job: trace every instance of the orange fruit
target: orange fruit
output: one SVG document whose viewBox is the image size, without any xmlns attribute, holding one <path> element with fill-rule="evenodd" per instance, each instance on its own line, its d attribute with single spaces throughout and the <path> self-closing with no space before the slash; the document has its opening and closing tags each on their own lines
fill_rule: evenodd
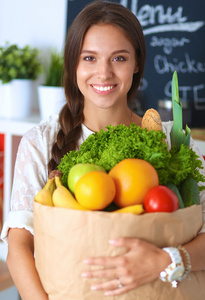
<svg viewBox="0 0 205 300">
<path fill-rule="evenodd" d="M 115 183 L 116 187 L 116 195 L 114 201 L 119 207 L 124 207 L 138 204 L 142 204 L 145 196 L 148 191 L 153 187 L 159 184 L 159 180 L 157 172 L 155 168 L 148 162 L 144 160 L 132 158 L 122 160 L 122 161 L 117 164 L 110 170 L 109 174 L 113 179 Z"/>
<path fill-rule="evenodd" d="M 77 182 L 75 186 L 74 191 L 75 197 L 79 204 L 89 210 L 101 210 L 108 206 L 113 200 L 116 192 L 115 184 L 113 180 L 107 173 L 100 171 L 92 171 L 82 175 L 82 176 Z"/>
</svg>

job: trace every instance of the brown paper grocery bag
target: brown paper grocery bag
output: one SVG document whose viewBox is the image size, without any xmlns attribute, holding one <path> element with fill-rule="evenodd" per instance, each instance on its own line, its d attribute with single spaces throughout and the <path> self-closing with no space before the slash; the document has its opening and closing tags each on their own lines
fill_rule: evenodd
<svg viewBox="0 0 205 300">
<path fill-rule="evenodd" d="M 40 276 L 43 285 L 51 300 L 96 300 L 107 299 L 112 300 L 116 299 L 123 300 L 185 300 L 205 300 L 205 271 L 197 272 L 191 272 L 190 279 L 186 278 L 179 284 L 178 288 L 172 288 L 169 283 L 164 283 L 158 279 L 149 284 L 144 285 L 123 295 L 112 297 L 104 296 L 102 291 L 90 291 L 91 284 L 97 280 L 85 279 L 81 277 L 81 273 L 89 268 L 82 263 L 84 258 L 92 256 L 100 256 L 117 255 L 125 251 L 108 244 L 109 239 L 122 236 L 129 237 L 137 237 L 153 243 L 160 247 L 180 245 L 191 240 L 196 236 L 202 225 L 202 217 L 201 206 L 193 206 L 178 210 L 172 213 L 151 213 L 142 215 L 124 214 L 105 212 L 79 211 L 45 206 L 38 203 L 34 203 L 34 233 L 36 266 Z"/>
</svg>

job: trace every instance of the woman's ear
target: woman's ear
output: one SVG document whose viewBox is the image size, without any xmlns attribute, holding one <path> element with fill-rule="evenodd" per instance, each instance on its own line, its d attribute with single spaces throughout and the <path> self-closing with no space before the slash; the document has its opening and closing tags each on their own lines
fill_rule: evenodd
<svg viewBox="0 0 205 300">
<path fill-rule="evenodd" d="M 136 65 L 134 69 L 134 73 L 138 73 L 139 72 L 139 68 L 137 64 Z"/>
</svg>

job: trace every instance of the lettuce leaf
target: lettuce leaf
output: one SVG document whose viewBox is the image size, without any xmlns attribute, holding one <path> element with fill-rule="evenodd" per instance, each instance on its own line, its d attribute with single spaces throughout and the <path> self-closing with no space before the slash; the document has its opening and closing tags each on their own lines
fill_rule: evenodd
<svg viewBox="0 0 205 300">
<path fill-rule="evenodd" d="M 176 145 L 172 147 L 170 151 L 171 157 L 170 162 L 168 166 L 170 182 L 171 182 L 178 186 L 187 178 L 190 177 L 194 178 L 197 182 L 205 182 L 205 177 L 200 173 L 199 169 L 203 169 L 203 166 L 201 161 L 198 155 L 190 148 L 187 145 L 181 144 L 179 151 Z M 205 189 L 205 187 L 199 187 L 200 191 L 201 190 Z"/>
<path fill-rule="evenodd" d="M 108 125 L 105 130 L 91 134 L 80 146 L 79 151 L 75 150 L 68 153 L 62 158 L 58 167 L 63 173 L 62 181 L 67 188 L 67 177 L 71 167 L 78 163 L 92 163 L 104 167 L 107 172 L 120 161 L 127 158 L 137 158 L 145 160 L 152 164 L 154 166 L 158 173 L 160 184 L 165 184 L 168 182 L 172 182 L 178 185 L 189 175 L 193 175 L 197 180 L 205 180 L 196 168 L 200 168 L 202 164 L 193 150 L 182 146 L 179 151 L 173 149 L 170 151 L 167 150 L 167 144 L 163 141 L 166 139 L 166 135 L 162 131 L 158 131 L 143 129 L 135 124 L 134 123 L 129 126 L 121 125 L 114 126 Z"/>
</svg>

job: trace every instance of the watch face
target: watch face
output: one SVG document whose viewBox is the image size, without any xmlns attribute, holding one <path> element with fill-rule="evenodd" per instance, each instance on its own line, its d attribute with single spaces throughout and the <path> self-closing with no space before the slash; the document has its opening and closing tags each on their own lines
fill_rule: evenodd
<svg viewBox="0 0 205 300">
<path fill-rule="evenodd" d="M 168 277 L 168 281 L 171 282 L 175 280 L 177 280 L 181 278 L 184 272 L 184 267 L 182 266 L 178 266 L 173 270 L 171 271 Z"/>
</svg>

